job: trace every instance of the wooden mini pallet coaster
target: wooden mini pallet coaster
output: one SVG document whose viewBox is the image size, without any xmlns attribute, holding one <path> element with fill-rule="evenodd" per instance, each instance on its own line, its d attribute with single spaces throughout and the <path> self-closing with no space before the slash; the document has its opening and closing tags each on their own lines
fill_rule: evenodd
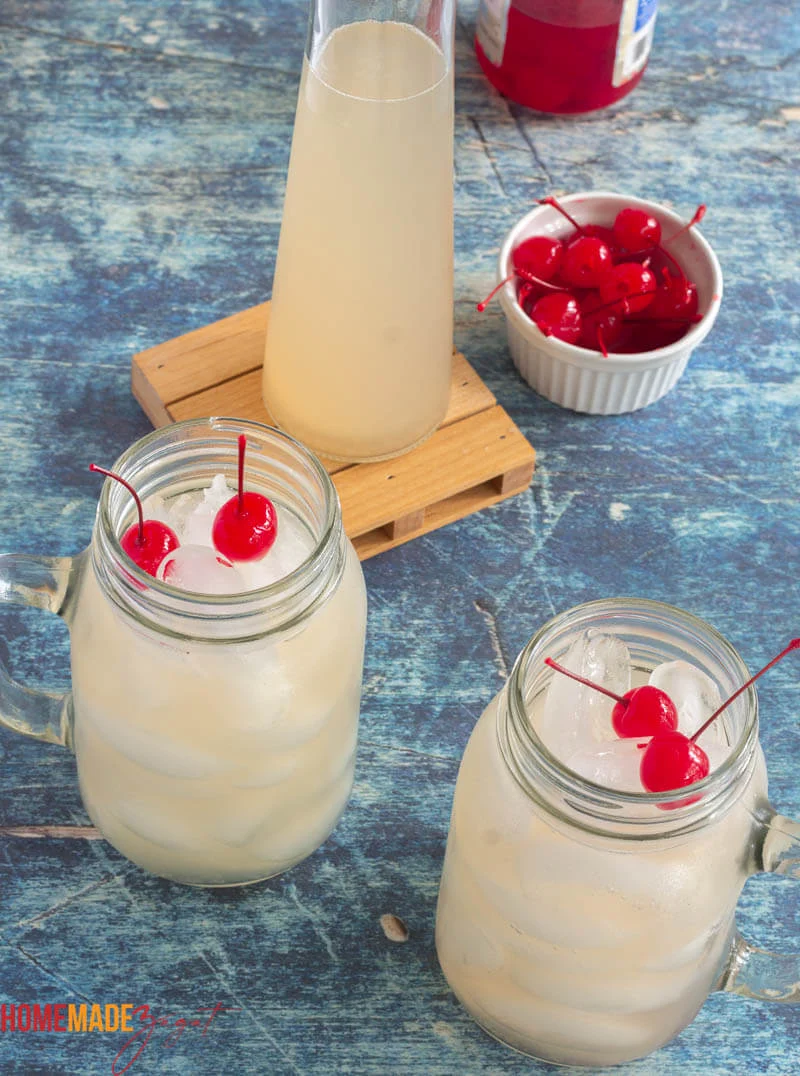
<svg viewBox="0 0 800 1076">
<path fill-rule="evenodd" d="M 380 462 L 352 464 L 321 458 L 339 492 L 345 529 L 363 560 L 525 490 L 532 478 L 536 453 L 461 353 L 454 354 L 450 404 L 443 423 L 429 439 L 403 456 Z M 261 304 L 134 355 L 131 390 L 156 427 L 183 420 L 215 415 L 251 419 L 274 426 L 261 398 L 261 373 L 269 303 Z"/>
</svg>

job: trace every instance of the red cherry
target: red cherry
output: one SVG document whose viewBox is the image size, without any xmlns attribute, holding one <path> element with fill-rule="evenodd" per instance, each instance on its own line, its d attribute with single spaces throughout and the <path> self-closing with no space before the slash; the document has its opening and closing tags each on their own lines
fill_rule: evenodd
<svg viewBox="0 0 800 1076">
<path fill-rule="evenodd" d="M 580 301 L 581 319 L 581 333 L 577 345 L 590 350 L 599 350 L 607 357 L 609 348 L 613 348 L 620 338 L 623 330 L 623 317 L 618 304 L 603 304 L 599 291 L 593 290 L 586 293 Z"/>
<path fill-rule="evenodd" d="M 656 288 L 652 301 L 648 306 L 645 313 L 648 318 L 660 319 L 683 318 L 692 318 L 697 314 L 698 306 L 698 298 L 696 285 L 684 277 L 674 276 L 665 271 L 664 281 Z"/>
<path fill-rule="evenodd" d="M 621 210 L 616 216 L 613 227 L 613 233 L 617 244 L 626 251 L 633 253 L 640 252 L 659 245 L 661 241 L 661 226 L 657 219 L 644 210 L 630 207 Z"/>
<path fill-rule="evenodd" d="M 563 257 L 564 248 L 562 242 L 558 239 L 547 236 L 532 236 L 521 243 L 513 250 L 511 258 L 513 268 L 518 271 L 523 270 L 532 274 L 546 281 L 550 280 L 558 270 Z"/>
<path fill-rule="evenodd" d="M 212 527 L 212 541 L 216 550 L 231 561 L 247 561 L 260 559 L 267 553 L 274 543 L 277 536 L 277 516 L 272 502 L 265 496 L 253 491 L 244 492 L 244 458 L 247 438 L 242 433 L 238 439 L 239 466 L 238 477 L 238 494 L 225 502 L 216 514 Z"/>
<path fill-rule="evenodd" d="M 600 285 L 600 294 L 604 303 L 619 302 L 624 314 L 638 313 L 647 308 L 652 300 L 656 287 L 656 279 L 654 273 L 647 266 L 632 262 L 623 262 L 613 267 Z"/>
<path fill-rule="evenodd" d="M 139 567 L 149 574 L 155 577 L 164 557 L 178 547 L 180 543 L 174 531 L 164 523 L 154 520 L 145 520 L 141 526 L 134 524 L 124 534 L 120 543 L 123 549 Z"/>
<path fill-rule="evenodd" d="M 640 776 L 645 789 L 652 792 L 662 792 L 684 787 L 702 779 L 708 775 L 710 768 L 708 757 L 696 741 L 731 703 L 752 684 L 790 652 L 800 648 L 800 637 L 793 640 L 773 659 L 740 687 L 724 702 L 690 738 L 676 731 L 657 733 L 651 740 L 645 751 L 640 764 Z M 671 807 L 682 806 L 695 801 L 690 799 L 667 805 Z"/>
<path fill-rule="evenodd" d="M 608 248 L 614 261 L 620 260 L 624 260 L 624 253 L 617 243 L 614 234 L 613 229 L 605 226 L 588 224 L 584 226 L 582 230 L 582 234 L 600 239 Z"/>
<path fill-rule="evenodd" d="M 141 500 L 138 494 L 129 482 L 117 474 L 92 463 L 88 466 L 91 471 L 97 472 L 122 484 L 133 497 L 137 508 L 138 522 L 131 525 L 125 532 L 120 541 L 121 548 L 143 571 L 155 577 L 159 566 L 164 557 L 178 547 L 180 543 L 174 531 L 162 522 L 154 520 L 145 520 Z"/>
<path fill-rule="evenodd" d="M 645 789 L 650 792 L 666 792 L 692 784 L 706 777 L 710 771 L 710 762 L 704 750 L 691 739 L 679 732 L 674 730 L 655 733 L 645 750 L 640 763 L 640 778 Z M 684 805 L 693 801 L 687 800 L 679 805 Z"/>
<path fill-rule="evenodd" d="M 542 296 L 533 306 L 530 316 L 545 336 L 552 336 L 571 344 L 577 343 L 581 331 L 580 312 L 577 300 L 570 294 L 563 291 Z"/>
<path fill-rule="evenodd" d="M 553 196 L 538 201 L 557 210 L 571 225 L 574 233 L 562 241 L 548 235 L 529 236 L 515 247 L 510 258 L 512 271 L 476 308 L 482 312 L 499 289 L 514 280 L 520 309 L 540 326 L 541 331 L 608 357 L 610 351 L 626 354 L 658 350 L 680 340 L 701 317 L 697 314 L 697 290 L 667 245 L 698 222 L 706 211 L 701 205 L 689 222 L 662 242 L 659 221 L 646 211 L 629 206 L 619 211 L 612 227 L 592 223 L 580 224 Z M 576 339 L 574 314 L 563 317 L 572 298 L 578 301 L 581 328 Z M 534 312 L 538 299 L 560 293 L 563 297 L 546 303 Z M 591 295 L 582 294 L 591 287 Z"/>
<path fill-rule="evenodd" d="M 652 736 L 662 732 L 676 730 L 678 723 L 678 714 L 675 705 L 665 692 L 651 685 L 645 685 L 626 692 L 623 698 L 625 703 L 617 703 L 612 710 L 611 719 L 612 725 L 619 738 L 632 738 Z"/>
<path fill-rule="evenodd" d="M 562 281 L 572 287 L 599 287 L 613 268 L 613 259 L 608 247 L 601 239 L 592 236 L 580 235 L 569 243 L 564 253 L 559 275 Z"/>
<path fill-rule="evenodd" d="M 677 709 L 667 694 L 651 685 L 646 685 L 630 690 L 622 696 L 567 669 L 547 656 L 543 663 L 559 672 L 615 700 L 616 704 L 612 711 L 612 725 L 620 738 L 637 738 L 675 729 L 678 723 Z"/>
</svg>

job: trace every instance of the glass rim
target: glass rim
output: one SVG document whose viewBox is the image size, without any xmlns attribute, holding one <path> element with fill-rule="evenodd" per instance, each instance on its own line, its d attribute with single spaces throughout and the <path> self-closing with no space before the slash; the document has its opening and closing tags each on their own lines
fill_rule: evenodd
<svg viewBox="0 0 800 1076">
<path fill-rule="evenodd" d="M 688 626 L 694 634 L 701 635 L 737 669 L 744 683 L 750 674 L 739 652 L 719 631 L 702 619 L 671 604 L 649 599 L 615 597 L 582 603 L 552 617 L 534 634 L 518 656 L 508 680 L 508 712 L 516 737 L 558 790 L 598 810 L 604 806 L 609 810 L 588 812 L 600 820 L 633 827 L 645 825 L 660 831 L 649 835 L 662 837 L 691 828 L 719 807 L 737 778 L 751 765 L 758 733 L 758 706 L 755 685 L 751 685 L 736 701 L 747 708 L 744 723 L 726 758 L 702 780 L 682 788 L 665 792 L 636 792 L 610 788 L 592 781 L 571 769 L 550 750 L 535 730 L 529 718 L 524 692 L 527 675 L 542 645 L 556 629 L 581 613 L 587 619 L 594 613 L 628 612 Z M 620 815 L 621 809 L 637 807 L 668 807 L 660 817 Z M 551 812 L 553 806 L 524 781 L 523 789 Z M 575 817 L 564 815 L 565 819 L 574 825 Z M 609 837 L 608 829 L 594 831 Z M 693 801 L 682 804 L 676 803 L 688 797 Z M 636 838 L 633 833 L 618 834 Z"/>
<path fill-rule="evenodd" d="M 436 35 L 415 23 L 412 17 L 399 17 L 399 12 L 385 17 L 362 17 L 340 22 L 328 30 L 314 49 L 317 29 L 314 22 L 315 1 L 311 1 L 308 29 L 304 51 L 305 60 L 317 79 L 328 90 L 342 98 L 365 103 L 398 104 L 414 100 L 424 96 L 441 85 L 446 79 L 452 79 L 454 71 L 454 47 L 453 38 L 454 30 L 449 34 L 450 38 L 448 49 L 443 47 L 436 41 Z M 426 38 L 441 55 L 444 63 L 444 69 L 441 76 L 423 89 L 403 96 L 387 98 L 366 96 L 345 92 L 333 85 L 319 70 L 319 59 L 332 36 L 345 26 L 357 25 L 362 23 L 395 23 L 415 29 L 422 37 Z M 445 9 L 449 0 L 443 0 L 439 25 L 447 25 L 450 15 Z M 451 10 L 454 18 L 456 5 L 452 3 Z"/>
<path fill-rule="evenodd" d="M 284 576 L 264 586 L 230 594 L 207 594 L 186 590 L 152 576 L 137 565 L 123 549 L 112 518 L 111 496 L 118 483 L 105 477 L 98 501 L 96 529 L 120 576 L 125 582 L 125 593 L 140 605 L 145 594 L 147 607 L 168 609 L 173 616 L 198 620 L 233 621 L 249 614 L 263 613 L 265 606 L 275 605 L 286 599 L 293 603 L 313 586 L 330 556 L 331 543 L 341 531 L 341 513 L 338 495 L 328 473 L 316 455 L 303 444 L 283 431 L 254 420 L 220 416 L 184 420 L 154 430 L 133 443 L 116 459 L 112 469 L 135 484 L 135 477 L 154 460 L 153 449 L 161 449 L 167 456 L 171 445 L 177 450 L 189 442 L 189 437 L 181 441 L 181 433 L 193 431 L 198 448 L 220 441 L 214 434 L 230 434 L 232 439 L 243 433 L 262 446 L 277 443 L 309 471 L 322 493 L 323 514 L 313 547 L 300 564 Z M 183 638 L 198 637 L 164 629 L 162 633 Z M 204 443 L 202 435 L 205 430 L 209 435 Z"/>
</svg>

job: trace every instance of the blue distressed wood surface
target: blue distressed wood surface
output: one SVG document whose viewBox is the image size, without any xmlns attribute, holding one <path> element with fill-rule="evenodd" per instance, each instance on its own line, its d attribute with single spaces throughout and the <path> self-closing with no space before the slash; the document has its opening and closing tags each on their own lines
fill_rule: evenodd
<svg viewBox="0 0 800 1076">
<path fill-rule="evenodd" d="M 674 602 L 713 622 L 755 667 L 799 632 L 798 241 L 799 33 L 796 2 L 662 0 L 651 64 L 639 89 L 613 109 L 581 119 L 547 119 L 508 104 L 489 88 L 472 54 L 475 0 L 460 8 L 457 36 L 456 201 L 456 340 L 540 453 L 530 492 L 366 563 L 370 608 L 360 753 L 353 801 L 331 839 L 305 863 L 271 883 L 236 892 L 200 892 L 148 877 L 100 840 L 7 838 L 0 839 L 0 1002 L 148 1002 L 156 1013 L 186 1016 L 217 1002 L 239 1009 L 169 1049 L 158 1031 L 132 1073 L 475 1076 L 549 1072 L 488 1039 L 458 1007 L 438 968 L 432 941 L 435 901 L 457 764 L 468 734 L 527 638 L 548 616 L 588 599 L 624 593 Z M 128 391 L 131 353 L 261 301 L 269 296 L 305 29 L 306 5 L 292 0 L 70 0 L 0 0 L 0 549 L 68 554 L 87 543 L 98 486 L 86 463 L 110 461 L 150 426 Z M 604 420 L 564 412 L 529 392 L 510 364 L 499 307 L 478 316 L 473 303 L 491 287 L 501 237 L 537 196 L 590 188 L 621 190 L 666 202 L 688 217 L 700 200 L 710 205 L 703 229 L 722 261 L 726 291 L 717 323 L 673 393 L 644 412 Z M 800 1010 L 714 995 L 680 1038 L 648 1059 L 616 1070 L 632 1076 L 797 1072 Z M 70 755 L 0 731 L 0 826 L 87 824 Z M 800 815 L 799 664 L 790 658 L 765 679 L 760 694 L 773 800 L 785 813 Z M 125 1034 L 0 1035 L 0 1072 L 17 1076 L 108 1073 Z M 69 640 L 59 620 L 27 610 L 1 610 L 2 647 L 16 675 L 33 683 L 67 684 Z M 744 933 L 766 948 L 799 950 L 800 886 L 761 876 L 747 883 L 740 907 Z M 378 921 L 387 912 L 403 916 L 412 933 L 405 945 L 387 940 Z"/>
</svg>

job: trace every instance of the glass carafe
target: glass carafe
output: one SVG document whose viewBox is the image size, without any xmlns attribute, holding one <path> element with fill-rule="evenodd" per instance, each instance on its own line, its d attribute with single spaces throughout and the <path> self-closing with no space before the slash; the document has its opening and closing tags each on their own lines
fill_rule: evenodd
<svg viewBox="0 0 800 1076">
<path fill-rule="evenodd" d="M 264 358 L 263 385 L 265 405 L 276 423 L 323 456 L 352 461 L 386 458 L 402 453 L 429 436 L 445 416 L 450 390 L 453 334 L 453 35 L 455 0 L 313 0 L 301 79 Z"/>
<path fill-rule="evenodd" d="M 34 606 L 62 616 L 70 628 L 72 691 L 64 696 L 26 689 L 9 678 L 0 663 L 0 726 L 74 749 L 82 798 L 92 821 L 121 853 L 147 870 L 176 881 L 199 885 L 241 885 L 279 873 L 306 857 L 324 841 L 345 808 L 353 783 L 365 631 L 366 597 L 360 563 L 343 531 L 337 495 L 324 468 L 305 448 L 277 430 L 239 420 L 213 419 L 180 423 L 152 433 L 125 451 L 114 468 L 146 498 L 203 491 L 219 473 L 235 488 L 238 434 L 247 434 L 247 488 L 264 492 L 307 537 L 308 556 L 297 568 L 267 587 L 229 595 L 197 594 L 178 589 L 143 572 L 122 550 L 118 536 L 133 521 L 131 497 L 122 486 L 108 479 L 103 486 L 90 548 L 71 559 L 12 554 L 0 555 L 0 601 Z"/>
<path fill-rule="evenodd" d="M 757 696 L 752 686 L 724 712 L 724 731 L 731 749 L 725 761 L 695 788 L 699 796 L 613 791 L 592 783 L 565 767 L 547 748 L 534 728 L 552 673 L 543 658 L 561 659 L 581 633 L 595 629 L 620 635 L 629 647 L 634 672 L 646 673 L 662 662 L 686 659 L 713 679 L 725 699 L 750 675 L 734 648 L 709 625 L 671 606 L 636 599 L 614 599 L 582 605 L 549 621 L 531 640 L 517 660 L 508 682 L 480 718 L 468 742 L 458 775 L 437 911 L 436 942 L 441 966 L 455 993 L 476 1021 L 498 1039 L 529 1055 L 563 1065 L 607 1066 L 642 1057 L 667 1042 L 694 1018 L 710 990 L 721 989 L 759 1000 L 800 1002 L 800 957 L 766 953 L 751 946 L 735 931 L 735 906 L 746 878 L 762 870 L 800 878 L 800 826 L 774 811 L 768 803 L 766 767 L 758 739 Z"/>
</svg>

